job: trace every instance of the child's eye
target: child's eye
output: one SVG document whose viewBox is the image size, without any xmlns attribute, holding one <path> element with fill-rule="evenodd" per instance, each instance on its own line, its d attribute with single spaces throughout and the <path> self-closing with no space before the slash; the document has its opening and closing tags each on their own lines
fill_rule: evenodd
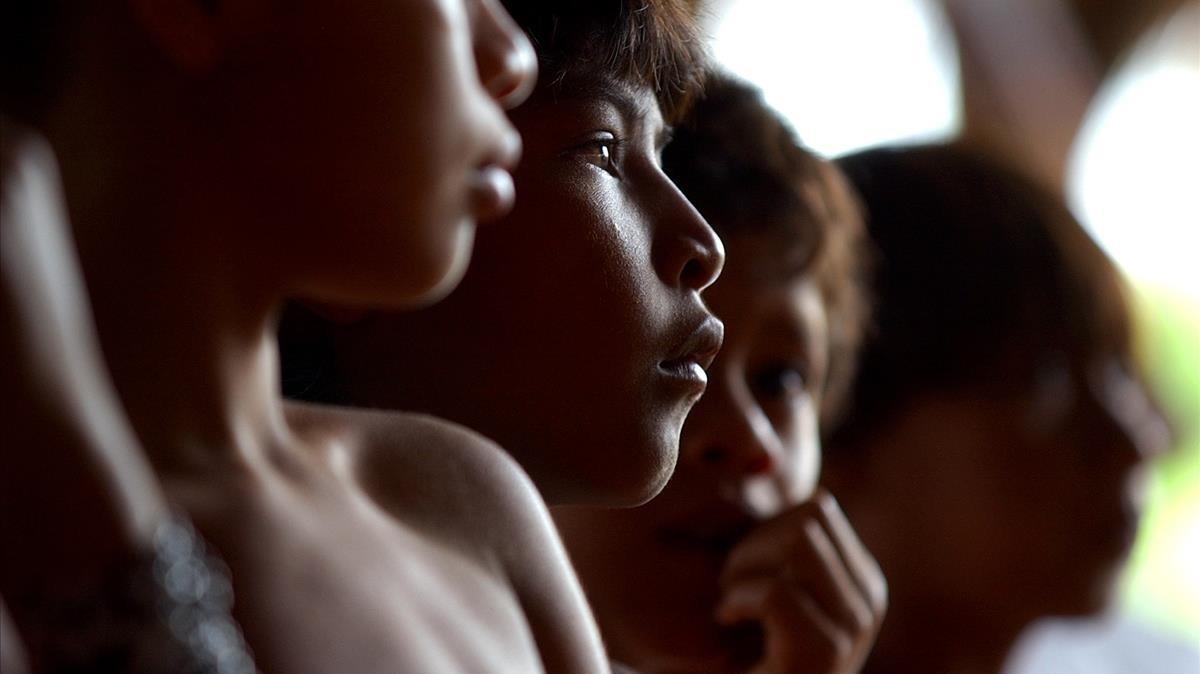
<svg viewBox="0 0 1200 674">
<path fill-rule="evenodd" d="M 805 373 L 801 367 L 790 365 L 781 364 L 764 368 L 753 375 L 751 383 L 757 394 L 765 400 L 778 401 L 785 401 L 804 394 L 806 390 L 807 378 Z"/>
<path fill-rule="evenodd" d="M 620 141 L 612 136 L 590 140 L 578 146 L 575 150 L 576 155 L 586 161 L 602 169 L 616 177 L 620 177 L 617 167 L 617 154 Z"/>
</svg>

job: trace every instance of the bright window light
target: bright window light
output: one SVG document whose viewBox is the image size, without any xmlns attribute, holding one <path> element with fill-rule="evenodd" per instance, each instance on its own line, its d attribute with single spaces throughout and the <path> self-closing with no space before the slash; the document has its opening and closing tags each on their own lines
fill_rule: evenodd
<svg viewBox="0 0 1200 674">
<path fill-rule="evenodd" d="M 1101 244 L 1136 282 L 1166 288 L 1200 303 L 1200 270 L 1196 261 L 1200 250 L 1200 40 L 1196 28 L 1200 23 L 1200 9 L 1179 14 L 1162 33 L 1149 39 L 1101 94 L 1077 143 L 1069 191 L 1073 207 Z"/>
<path fill-rule="evenodd" d="M 731 71 L 761 86 L 769 104 L 787 117 L 810 148 L 829 156 L 884 143 L 946 140 L 957 134 L 961 122 L 958 68 L 952 34 L 941 11 L 929 1 L 916 0 L 736 0 L 716 22 L 713 46 L 715 58 Z"/>
</svg>

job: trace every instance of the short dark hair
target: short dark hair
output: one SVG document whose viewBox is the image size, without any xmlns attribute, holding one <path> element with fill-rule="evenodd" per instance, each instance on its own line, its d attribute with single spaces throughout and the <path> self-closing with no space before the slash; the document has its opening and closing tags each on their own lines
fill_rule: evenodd
<svg viewBox="0 0 1200 674">
<path fill-rule="evenodd" d="M 807 149 L 784 120 L 767 105 L 759 89 L 728 74 L 712 72 L 706 81 L 704 92 L 663 153 L 663 168 L 721 236 L 769 231 L 780 232 L 787 244 L 780 252 L 793 273 L 812 273 L 821 291 L 828 318 L 830 353 L 822 414 L 825 421 L 836 417 L 854 370 L 855 357 L 866 317 L 864 236 L 860 212 L 846 180 L 835 166 Z"/>
<path fill-rule="evenodd" d="M 680 117 L 700 89 L 707 61 L 707 56 L 691 6 L 682 0 L 503 0 L 503 4 L 532 41 L 539 60 L 539 86 L 558 94 L 568 94 L 613 81 L 647 86 L 653 91 L 668 122 L 672 123 Z"/>
<path fill-rule="evenodd" d="M 851 400 L 851 415 L 834 432 L 833 445 L 848 446 L 882 425 L 911 397 L 925 392 L 969 391 L 1024 394 L 1048 359 L 1079 359 L 1111 354 L 1131 358 L 1131 326 L 1123 283 L 1113 263 L 1087 234 L 1060 198 L 1015 170 L 962 145 L 937 145 L 871 150 L 843 158 L 838 162 L 858 191 L 866 211 L 867 226 L 878 257 L 874 270 L 875 325 L 862 350 Z"/>
</svg>

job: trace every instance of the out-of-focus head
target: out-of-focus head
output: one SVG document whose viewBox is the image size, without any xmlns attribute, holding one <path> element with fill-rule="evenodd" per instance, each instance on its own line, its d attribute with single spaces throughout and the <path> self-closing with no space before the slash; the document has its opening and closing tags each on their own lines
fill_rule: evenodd
<svg viewBox="0 0 1200 674">
<path fill-rule="evenodd" d="M 726 326 L 725 344 L 709 371 L 709 388 L 684 425 L 679 466 L 663 493 L 643 507 L 630 510 L 558 509 L 555 516 L 614 656 L 641 671 L 722 671 L 752 657 L 756 638 L 744 631 L 719 628 L 713 618 L 719 590 L 718 577 L 729 550 L 753 525 L 809 497 L 817 481 L 820 457 L 818 420 L 847 380 L 864 313 L 859 274 L 861 223 L 840 171 L 803 148 L 791 130 L 749 84 L 716 74 L 664 152 L 664 168 L 725 241 L 728 258 L 722 278 L 704 294 L 709 305 Z"/>
<path fill-rule="evenodd" d="M 806 149 L 788 124 L 764 100 L 757 87 L 724 73 L 710 75 L 701 101 L 664 152 L 664 168 L 729 246 L 745 244 L 749 251 L 738 259 L 729 259 L 745 282 L 740 289 L 730 277 L 705 294 L 715 306 L 725 296 L 721 288 L 729 288 L 731 309 L 753 293 L 748 288 L 806 277 L 818 292 L 825 312 L 827 357 L 812 357 L 825 363 L 803 377 L 807 386 L 815 391 L 824 423 L 841 416 L 867 313 L 865 281 L 867 264 L 862 219 L 852 188 L 838 167 Z"/>
<path fill-rule="evenodd" d="M 669 133 L 667 123 L 699 83 L 704 57 L 690 14 L 678 2 L 628 0 L 512 2 L 506 4 L 537 48 L 542 78 L 530 100 L 510 115 L 525 140 L 525 156 L 516 174 L 518 197 L 514 212 L 495 226 L 481 231 L 472 264 L 460 288 L 441 304 L 417 313 L 372 315 L 332 330 L 332 361 L 308 396 L 344 402 L 426 411 L 462 423 L 495 439 L 520 461 L 550 501 L 633 505 L 657 494 L 674 467 L 683 420 L 705 386 L 702 368 L 718 347 L 720 329 L 700 300 L 700 291 L 715 279 L 723 263 L 723 249 L 713 231 L 661 170 L 659 155 Z"/>
<path fill-rule="evenodd" d="M 863 350 L 845 421 L 835 430 L 826 448 L 827 479 L 889 578 L 893 619 L 902 620 L 906 609 L 952 611 L 986 605 L 997 623 L 1018 624 L 1041 615 L 1088 613 L 1102 607 L 1137 527 L 1139 478 L 1146 457 L 1164 447 L 1169 432 L 1144 386 L 1134 355 L 1126 294 L 1117 270 L 1058 199 L 1006 168 L 958 146 L 864 151 L 838 162 L 860 192 L 876 255 L 874 329 Z"/>
<path fill-rule="evenodd" d="M 175 235 L 224 240 L 232 254 L 243 254 L 265 273 L 286 276 L 291 291 L 328 300 L 403 305 L 441 295 L 456 283 L 468 259 L 476 222 L 501 216 L 511 206 L 512 188 L 508 173 L 519 156 L 520 142 L 502 110 L 523 100 L 533 86 L 535 63 L 529 43 L 495 0 L 419 0 L 411 2 L 280 3 L 263 0 L 134 0 L 114 3 L 91 0 L 21 1 L 7 6 L 16 15 L 5 20 L 5 49 L 15 52 L 3 64 L 3 109 L 52 130 L 84 124 L 99 148 L 121 147 L 127 156 L 108 158 L 129 183 L 142 182 L 153 193 L 213 210 L 205 232 L 194 234 L 175 222 Z M 66 159 L 89 152 L 87 147 L 59 147 Z"/>
</svg>

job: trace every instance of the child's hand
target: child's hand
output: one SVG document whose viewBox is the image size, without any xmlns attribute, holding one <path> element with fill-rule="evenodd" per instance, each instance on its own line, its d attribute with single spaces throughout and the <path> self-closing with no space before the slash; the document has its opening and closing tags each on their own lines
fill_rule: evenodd
<svg viewBox="0 0 1200 674">
<path fill-rule="evenodd" d="M 857 672 L 872 645 L 886 609 L 886 582 L 877 564 L 859 540 L 833 497 L 821 489 L 812 499 L 777 516 L 751 531 L 731 552 L 722 576 L 723 595 L 715 618 L 726 626 L 749 621 L 761 624 L 765 637 L 762 656 L 752 671 L 757 674 L 828 673 Z"/>
</svg>

